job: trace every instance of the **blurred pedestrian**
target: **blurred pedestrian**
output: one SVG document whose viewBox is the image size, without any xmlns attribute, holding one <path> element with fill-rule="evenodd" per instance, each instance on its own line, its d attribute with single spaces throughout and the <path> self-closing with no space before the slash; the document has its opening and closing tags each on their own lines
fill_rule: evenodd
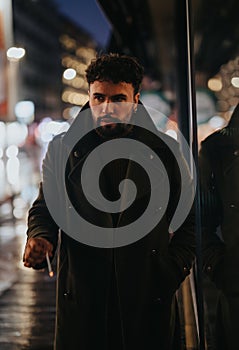
<svg viewBox="0 0 239 350">
<path fill-rule="evenodd" d="M 239 345 L 239 335 L 238 331 L 239 315 L 239 203 L 239 103 L 234 110 L 228 125 L 222 129 L 215 132 L 206 138 L 202 143 L 199 158 L 202 199 L 203 227 L 204 234 L 203 237 L 203 249 L 204 271 L 211 279 L 221 292 L 218 300 L 216 320 L 216 341 L 215 350 L 237 350 Z"/>
</svg>

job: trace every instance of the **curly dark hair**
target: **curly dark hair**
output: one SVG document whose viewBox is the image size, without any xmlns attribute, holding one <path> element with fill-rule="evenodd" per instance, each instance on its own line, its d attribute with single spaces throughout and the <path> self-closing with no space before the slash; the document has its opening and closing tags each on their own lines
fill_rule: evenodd
<svg viewBox="0 0 239 350">
<path fill-rule="evenodd" d="M 144 70 L 143 66 L 138 62 L 136 58 L 131 56 L 118 54 L 119 53 L 111 53 L 107 54 L 103 54 L 96 58 L 92 60 L 90 64 L 86 70 L 86 78 L 89 85 L 95 81 L 110 81 L 116 84 L 122 82 L 131 83 L 134 89 L 135 94 L 139 92 L 140 86 L 143 78 Z"/>
</svg>

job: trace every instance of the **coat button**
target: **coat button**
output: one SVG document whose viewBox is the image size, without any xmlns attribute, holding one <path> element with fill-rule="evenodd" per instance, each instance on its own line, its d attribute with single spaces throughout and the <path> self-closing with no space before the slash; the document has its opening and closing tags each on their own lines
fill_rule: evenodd
<svg viewBox="0 0 239 350">
<path fill-rule="evenodd" d="M 156 255 L 157 251 L 156 249 L 152 249 L 151 252 L 152 255 Z"/>
<path fill-rule="evenodd" d="M 160 304 L 161 302 L 161 298 L 159 297 L 154 300 L 156 302 L 154 303 Z"/>
<path fill-rule="evenodd" d="M 185 274 L 189 274 L 189 269 L 185 266 L 183 269 L 183 270 Z"/>
<path fill-rule="evenodd" d="M 212 267 L 211 266 L 207 266 L 206 270 L 209 274 L 212 270 Z"/>
<path fill-rule="evenodd" d="M 162 207 L 159 207 L 155 209 L 155 211 L 156 213 L 162 210 Z"/>
<path fill-rule="evenodd" d="M 67 292 L 64 292 L 63 296 L 66 298 L 68 298 L 70 294 L 69 291 L 65 291 Z"/>
<path fill-rule="evenodd" d="M 75 156 L 73 157 L 79 158 L 79 152 L 78 151 L 74 151 L 73 155 Z"/>
<path fill-rule="evenodd" d="M 235 150 L 234 153 L 235 156 L 238 156 L 239 154 L 239 150 Z"/>
<path fill-rule="evenodd" d="M 230 208 L 235 208 L 237 207 L 233 204 L 230 204 Z"/>
</svg>

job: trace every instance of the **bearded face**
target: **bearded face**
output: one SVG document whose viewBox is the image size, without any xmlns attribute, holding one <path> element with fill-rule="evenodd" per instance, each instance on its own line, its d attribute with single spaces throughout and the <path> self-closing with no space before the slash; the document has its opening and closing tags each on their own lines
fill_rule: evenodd
<svg viewBox="0 0 239 350">
<path fill-rule="evenodd" d="M 119 136 L 126 134 L 130 131 L 131 127 L 130 122 L 133 113 L 137 108 L 139 97 L 139 93 L 134 94 L 134 89 L 131 83 L 122 82 L 115 84 L 109 81 L 96 81 L 90 85 L 89 94 L 89 102 L 92 114 L 93 121 L 97 132 L 100 136 L 108 138 L 109 137 L 113 138 Z"/>
</svg>

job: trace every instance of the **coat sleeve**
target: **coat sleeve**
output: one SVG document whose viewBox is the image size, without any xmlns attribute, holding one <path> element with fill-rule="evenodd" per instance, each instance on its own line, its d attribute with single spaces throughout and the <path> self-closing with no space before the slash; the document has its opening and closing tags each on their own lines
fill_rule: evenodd
<svg viewBox="0 0 239 350">
<path fill-rule="evenodd" d="M 202 146 L 199 155 L 199 171 L 201 202 L 201 211 L 202 233 L 202 243 L 203 265 L 204 272 L 217 284 L 217 278 L 220 273 L 220 267 L 223 262 L 223 258 L 225 250 L 225 245 L 218 235 L 218 231 L 220 228 L 222 217 L 221 201 L 215 180 L 215 171 L 212 164 L 212 157 L 210 154 L 210 148 L 206 142 L 202 142 Z"/>
<path fill-rule="evenodd" d="M 28 216 L 28 224 L 27 235 L 28 239 L 30 238 L 41 237 L 46 239 L 53 244 L 54 250 L 55 251 L 57 246 L 58 236 L 58 232 L 59 228 L 53 219 L 48 209 L 44 196 L 43 186 L 42 181 L 39 186 L 39 191 L 38 196 L 33 203 L 29 211 Z M 54 157 L 53 144 L 52 141 L 49 145 L 48 150 L 45 157 L 43 161 L 43 165 L 42 170 L 43 178 L 50 180 L 51 186 L 55 185 L 55 188 L 51 188 L 52 195 L 57 196 L 59 191 L 57 191 L 57 182 L 55 178 L 53 169 L 54 165 Z"/>
</svg>

